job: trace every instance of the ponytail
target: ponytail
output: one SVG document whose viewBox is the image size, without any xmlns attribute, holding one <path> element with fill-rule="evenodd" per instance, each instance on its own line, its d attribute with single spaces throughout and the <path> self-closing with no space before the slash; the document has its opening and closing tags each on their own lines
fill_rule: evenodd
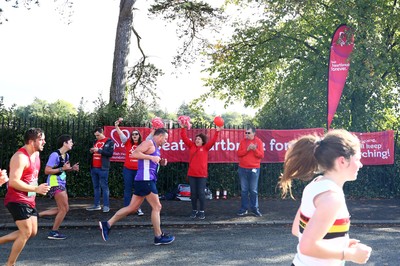
<svg viewBox="0 0 400 266">
<path fill-rule="evenodd" d="M 284 170 L 283 174 L 281 174 L 279 182 L 279 186 L 282 192 L 281 195 L 283 199 L 289 194 L 291 198 L 294 198 L 291 191 L 292 183 L 292 179 L 299 179 L 305 181 L 309 181 L 315 174 L 318 169 L 318 163 L 314 155 L 315 150 L 318 145 L 319 137 L 312 135 L 307 135 L 291 143 L 288 150 L 285 155 Z"/>
<path fill-rule="evenodd" d="M 348 131 L 341 129 L 328 131 L 323 139 L 315 135 L 306 135 L 291 143 L 285 156 L 284 171 L 281 176 L 278 184 L 282 192 L 281 195 L 283 199 L 289 194 L 293 198 L 291 189 L 292 185 L 291 183 L 293 179 L 299 179 L 303 181 L 308 181 L 319 172 L 324 172 L 334 168 L 336 158 L 341 157 L 348 159 L 356 153 L 360 148 L 360 143 L 358 138 Z"/>
</svg>

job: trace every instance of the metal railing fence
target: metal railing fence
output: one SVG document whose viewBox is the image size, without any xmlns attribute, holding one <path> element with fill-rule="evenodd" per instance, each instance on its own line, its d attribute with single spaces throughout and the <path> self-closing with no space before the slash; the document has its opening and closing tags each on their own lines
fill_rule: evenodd
<svg viewBox="0 0 400 266">
<path fill-rule="evenodd" d="M 92 184 L 89 170 L 91 156 L 88 151 L 94 138 L 93 130 L 96 125 L 93 121 L 82 119 L 71 119 L 67 120 L 31 118 L 3 118 L 0 122 L 0 167 L 7 170 L 11 157 L 19 147 L 23 146 L 23 134 L 29 127 L 40 127 L 45 131 L 46 143 L 44 150 L 41 154 L 42 166 L 40 177 L 42 183 L 46 180 L 43 170 L 48 157 L 56 148 L 57 137 L 62 134 L 71 134 L 75 143 L 74 148 L 70 151 L 71 163 L 80 162 L 80 172 L 68 175 L 68 192 L 71 197 L 89 197 L 93 196 Z M 400 181 L 399 156 L 397 156 L 394 165 L 372 166 L 364 166 L 359 173 L 357 182 L 352 182 L 345 185 L 346 195 L 350 197 L 369 198 L 392 198 L 400 196 Z M 213 192 L 217 189 L 226 189 L 229 196 L 240 196 L 240 185 L 237 171 L 238 167 L 236 163 L 210 163 L 208 185 Z M 188 163 L 169 163 L 167 167 L 162 167 L 159 173 L 158 188 L 161 194 L 174 190 L 179 183 L 187 183 L 186 179 L 188 167 Z M 263 197 L 276 198 L 281 197 L 277 185 L 283 164 L 279 163 L 274 164 L 262 164 L 259 185 L 259 194 Z M 111 168 L 109 178 L 110 192 L 112 197 L 122 197 L 123 191 L 122 164 L 113 162 Z M 304 184 L 296 181 L 293 185 L 293 191 L 296 198 L 300 197 Z M 212 126 L 196 124 L 193 128 L 209 128 Z M 4 195 L 6 189 L 0 188 L 0 196 Z M 170 124 L 170 128 L 176 128 L 175 124 Z M 128 125 L 130 126 L 147 126 L 143 125 Z M 244 127 L 231 127 L 236 129 Z M 398 149 L 396 148 L 396 155 L 398 155 Z M 398 142 L 395 147 L 399 146 Z"/>
</svg>

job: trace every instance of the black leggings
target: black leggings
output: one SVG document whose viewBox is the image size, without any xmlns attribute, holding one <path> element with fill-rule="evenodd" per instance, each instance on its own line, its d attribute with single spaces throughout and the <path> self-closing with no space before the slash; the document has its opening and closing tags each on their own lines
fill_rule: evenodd
<svg viewBox="0 0 400 266">
<path fill-rule="evenodd" d="M 189 180 L 191 196 L 192 210 L 197 210 L 204 211 L 205 199 L 205 190 L 206 186 L 207 178 L 201 178 L 193 177 L 189 176 Z M 197 209 L 197 200 L 199 200 L 200 205 L 200 209 Z"/>
</svg>

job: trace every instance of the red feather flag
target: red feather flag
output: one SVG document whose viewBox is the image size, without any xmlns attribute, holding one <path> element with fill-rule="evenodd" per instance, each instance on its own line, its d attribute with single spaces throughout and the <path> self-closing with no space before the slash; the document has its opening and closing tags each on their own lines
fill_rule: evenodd
<svg viewBox="0 0 400 266">
<path fill-rule="evenodd" d="M 327 109 L 327 129 L 329 130 L 335 113 L 338 106 L 347 77 L 350 65 L 349 57 L 353 49 L 354 45 L 354 39 L 353 30 L 346 25 L 342 23 L 336 30 L 333 35 L 331 43 L 329 62 L 328 82 Z"/>
</svg>

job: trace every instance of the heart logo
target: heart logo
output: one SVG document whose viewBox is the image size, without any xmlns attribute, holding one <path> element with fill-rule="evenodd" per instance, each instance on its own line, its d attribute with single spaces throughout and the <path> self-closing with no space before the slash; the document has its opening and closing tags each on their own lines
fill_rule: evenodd
<svg viewBox="0 0 400 266">
<path fill-rule="evenodd" d="M 110 131 L 110 136 L 114 142 L 116 148 L 120 147 L 124 147 L 125 146 L 122 142 L 120 138 L 116 129 L 114 129 Z M 126 129 L 122 129 L 123 134 L 129 139 L 130 137 L 130 131 Z"/>
</svg>

